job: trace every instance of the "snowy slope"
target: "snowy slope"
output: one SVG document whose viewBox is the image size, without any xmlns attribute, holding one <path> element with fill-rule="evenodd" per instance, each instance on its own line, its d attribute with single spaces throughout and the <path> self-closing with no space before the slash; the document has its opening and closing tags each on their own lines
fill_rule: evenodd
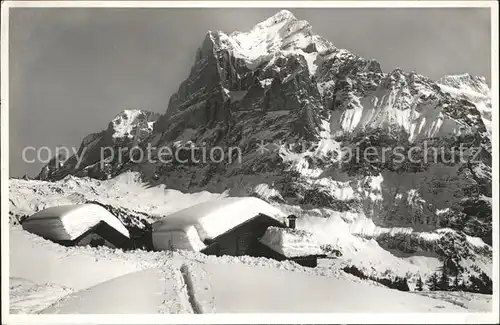
<svg viewBox="0 0 500 325">
<path fill-rule="evenodd" d="M 44 167 L 36 178 L 42 180 L 59 180 L 70 174 L 75 175 L 97 177 L 105 178 L 107 171 L 111 166 L 115 169 L 120 168 L 123 163 L 129 160 L 130 156 L 126 150 L 138 145 L 152 134 L 154 126 L 160 114 L 142 110 L 124 110 L 118 114 L 108 123 L 107 128 L 100 132 L 90 134 L 83 138 L 77 153 L 69 157 L 55 157 Z M 113 162 L 105 165 L 100 163 L 101 159 L 107 158 L 110 152 L 109 148 L 114 148 L 114 152 L 117 156 L 122 155 Z"/>
<path fill-rule="evenodd" d="M 142 271 L 136 272 L 118 277 L 84 290 L 68 295 L 51 306 L 40 312 L 44 314 L 140 314 L 175 313 L 184 313 L 188 312 L 190 307 L 188 302 L 181 299 L 178 289 L 180 288 L 177 278 L 172 278 L 163 270 L 153 268 Z"/>
<path fill-rule="evenodd" d="M 439 253 L 451 248 L 448 239 L 458 248 L 457 252 L 463 249 L 472 252 L 489 246 L 477 238 L 454 238 L 454 231 L 415 232 L 410 228 L 389 228 L 383 229 L 377 226 L 362 213 L 343 212 L 333 211 L 329 209 L 318 209 L 304 210 L 291 206 L 280 205 L 279 207 L 286 213 L 300 216 L 297 222 L 297 229 L 313 233 L 315 239 L 322 246 L 330 246 L 341 251 L 343 255 L 334 261 L 335 267 L 355 265 L 365 273 L 381 277 L 407 277 L 411 288 L 413 288 L 418 277 L 425 278 L 438 271 L 442 265 L 442 258 Z M 470 266 L 474 265 L 487 274 L 492 275 L 491 257 L 473 254 L 463 258 L 462 265 L 472 273 L 476 273 Z M 380 240 L 378 236 L 387 236 L 397 243 L 409 243 L 404 245 L 393 247 Z M 321 262 L 326 268 L 331 261 L 326 260 Z M 469 243 L 469 240 L 480 246 L 475 246 Z"/>
<path fill-rule="evenodd" d="M 349 51 L 340 49 L 313 33 L 309 24 L 296 18 L 289 11 L 281 11 L 246 32 L 210 32 L 200 48 L 190 74 L 171 98 L 167 112 L 155 125 L 156 135 L 150 141 L 160 146 L 180 141 L 209 146 L 242 148 L 242 162 L 225 163 L 223 167 L 212 164 L 185 164 L 169 168 L 156 164 L 130 165 L 156 184 L 164 184 L 183 191 L 201 191 L 222 192 L 228 190 L 230 195 L 255 195 L 266 200 L 300 206 L 304 209 L 325 208 L 340 212 L 350 211 L 361 217 L 352 224 L 354 234 L 375 238 L 395 235 L 425 237 L 423 241 L 455 241 L 435 233 L 441 228 L 451 228 L 461 235 L 478 238 L 491 246 L 491 178 L 491 144 L 488 134 L 488 112 L 477 103 L 491 97 L 484 79 L 458 76 L 445 78 L 437 82 L 415 72 L 406 72 L 400 69 L 385 73 L 375 60 L 367 60 Z M 444 161 L 445 157 L 459 155 L 454 150 L 462 145 L 471 154 L 475 148 L 483 148 L 476 162 Z M 348 157 L 339 150 L 348 149 L 353 152 L 369 147 L 375 149 L 383 161 L 370 162 L 362 157 Z M 418 162 L 397 162 L 396 150 L 404 156 L 424 159 Z M 430 148 L 444 153 L 442 157 L 421 157 Z M 262 143 L 267 144 L 262 153 L 258 150 Z M 385 149 L 393 150 L 383 158 Z M 463 96 L 473 92 L 478 96 Z M 453 256 L 462 255 L 449 252 Z"/>
<path fill-rule="evenodd" d="M 9 276 L 24 279 L 39 284 L 53 284 L 74 290 L 80 290 L 121 275 L 142 269 L 140 263 L 127 263 L 116 254 L 100 259 L 93 249 L 68 247 L 61 246 L 25 231 L 18 227 L 13 227 L 10 232 Z M 36 265 L 36 267 L 27 267 L 27 265 Z"/>
<path fill-rule="evenodd" d="M 257 67 L 259 64 L 273 60 L 274 55 L 286 54 L 291 53 L 301 55 L 307 62 L 308 69 L 313 76 L 317 67 L 314 62 L 317 54 L 305 52 L 308 46 L 313 45 L 317 42 L 317 37 L 311 33 L 311 26 L 307 21 L 297 20 L 293 14 L 287 10 L 281 10 L 277 14 L 258 24 L 254 28 L 248 32 L 235 32 L 229 35 L 219 31 L 217 35 L 221 39 L 223 47 L 229 49 L 235 57 L 243 59 L 249 68 Z"/>
<path fill-rule="evenodd" d="M 101 181 L 91 179 L 69 176 L 62 180 L 55 182 L 11 179 L 9 183 L 10 197 L 10 213 L 17 218 L 23 220 L 34 213 L 53 206 L 81 204 L 92 202 L 98 202 L 105 205 L 109 205 L 121 210 L 122 214 L 116 215 L 124 225 L 143 227 L 142 219 L 152 223 L 169 214 L 202 202 L 226 197 L 228 193 L 210 193 L 206 191 L 194 193 L 184 193 L 171 189 L 167 189 L 165 185 L 151 186 L 147 183 L 141 182 L 139 173 L 124 173 L 113 179 Z"/>
<path fill-rule="evenodd" d="M 457 75 L 447 76 L 441 79 L 437 82 L 441 90 L 450 94 L 470 101 L 475 104 L 477 109 L 481 113 L 481 117 L 489 136 L 491 137 L 492 117 L 492 111 L 491 92 L 486 82 L 485 78 L 472 76 L 469 74 L 463 74 L 461 75 Z"/>
<path fill-rule="evenodd" d="M 250 313 L 255 312 L 294 312 L 298 313 L 305 312 L 350 312 L 355 313 L 364 312 L 459 312 L 464 310 L 456 306 L 437 300 L 422 299 L 411 294 L 374 286 L 364 283 L 358 283 L 306 274 L 301 274 L 273 269 L 262 269 L 239 265 L 226 265 L 208 264 L 202 266 L 210 281 L 210 288 L 213 294 L 217 312 L 225 313 L 240 312 Z"/>
<path fill-rule="evenodd" d="M 250 266 L 244 266 L 234 262 L 229 264 L 212 259 L 207 263 L 202 264 L 179 257 L 170 260 L 165 254 L 162 261 L 155 261 L 159 253 L 142 253 L 141 257 L 134 254 L 118 253 L 107 249 L 65 248 L 40 239 L 35 246 L 31 246 L 34 242 L 30 234 L 14 228 L 11 232 L 11 276 L 26 279 L 39 284 L 49 282 L 59 285 L 65 285 L 73 290 L 43 311 L 43 313 L 147 313 L 170 312 L 193 312 L 191 304 L 187 304 L 189 293 L 183 289 L 186 279 L 181 270 L 182 265 L 188 265 L 189 272 L 189 292 L 199 293 L 194 299 L 198 303 L 217 312 L 234 311 L 249 311 L 248 308 L 263 311 L 337 311 L 341 310 L 350 311 L 354 306 L 352 301 L 346 301 L 343 294 L 344 290 L 360 291 L 360 295 L 353 295 L 353 300 L 362 295 L 361 292 L 372 292 L 377 295 L 384 294 L 390 299 L 411 301 L 415 311 L 437 310 L 436 306 L 444 306 L 446 311 L 461 310 L 452 305 L 436 300 L 423 297 L 415 300 L 421 302 L 415 305 L 411 295 L 384 288 L 372 287 L 367 284 L 349 283 L 349 278 L 338 279 L 281 270 L 277 268 Z M 44 267 L 35 269 L 22 267 L 27 259 Z M 301 287 L 286 289 L 284 283 L 296 282 Z M 303 296 L 308 295 L 308 302 L 304 303 Z M 368 308 L 385 308 L 381 305 L 373 306 Z M 338 290 L 323 290 L 340 286 Z M 214 299 L 203 299 L 208 294 Z M 32 300 L 37 296 L 27 294 Z M 238 281 L 242 278 L 252 281 Z M 16 293 L 19 301 L 19 290 Z M 39 304 L 47 304 L 42 300 Z M 137 264 L 141 260 L 143 264 Z"/>
<path fill-rule="evenodd" d="M 307 312 L 465 312 L 463 308 L 444 301 L 369 285 L 364 283 L 355 283 L 343 280 L 266 268 L 253 267 L 234 264 L 190 264 L 187 285 L 187 301 L 174 296 L 175 279 L 166 278 L 161 269 L 151 269 L 123 276 L 70 295 L 60 300 L 52 306 L 41 312 L 45 314 L 58 313 L 127 313 L 190 312 L 204 310 L 217 313 L 290 312 L 298 313 Z M 166 302 L 171 308 L 163 309 Z M 177 298 L 177 303 L 172 302 L 172 298 Z M 177 309 L 173 309 L 171 305 L 177 305 Z"/>
<path fill-rule="evenodd" d="M 155 122 L 158 117 L 158 114 L 152 113 L 147 111 L 139 110 L 124 110 L 119 114 L 114 117 L 111 122 L 113 131 L 112 138 L 126 138 L 143 137 L 149 134 L 153 131 L 153 127 Z"/>
</svg>

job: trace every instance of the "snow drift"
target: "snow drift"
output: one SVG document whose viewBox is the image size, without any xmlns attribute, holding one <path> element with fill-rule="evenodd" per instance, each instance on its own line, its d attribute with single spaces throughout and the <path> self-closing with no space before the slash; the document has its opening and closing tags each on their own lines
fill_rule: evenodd
<svg viewBox="0 0 500 325">
<path fill-rule="evenodd" d="M 10 247 L 10 312 L 34 312 L 47 314 L 100 313 L 192 313 L 191 301 L 202 307 L 202 311 L 221 313 L 228 312 L 423 312 L 459 312 L 492 311 L 491 295 L 482 295 L 463 292 L 423 292 L 422 295 L 432 294 L 433 299 L 386 288 L 329 268 L 305 268 L 288 261 L 280 262 L 265 258 L 237 257 L 227 256 L 222 258 L 184 251 L 170 255 L 157 252 L 112 250 L 105 247 L 64 247 L 27 232 L 16 226 L 11 226 L 9 235 Z M 38 268 L 26 267 L 27 261 Z M 182 274 L 187 265 L 189 272 Z M 186 290 L 186 285 L 192 286 L 190 291 Z M 188 293 L 195 295 L 189 299 Z"/>
<path fill-rule="evenodd" d="M 126 274 L 96 285 L 92 287 L 66 296 L 40 312 L 44 314 L 152 314 L 159 313 L 163 304 L 169 304 L 168 313 L 187 313 L 189 310 L 180 303 L 179 294 L 180 292 L 177 287 L 176 278 L 166 276 L 164 271 L 154 268 Z"/>
<path fill-rule="evenodd" d="M 199 251 L 205 247 L 204 241 L 212 239 L 247 221 L 261 213 L 280 220 L 286 216 L 280 210 L 260 199 L 252 197 L 245 197 L 243 198 L 226 198 L 199 204 L 172 214 L 153 224 L 153 244 L 154 248 L 159 250 L 172 249 L 181 249 Z"/>
<path fill-rule="evenodd" d="M 264 235 L 260 240 L 261 242 L 275 251 L 287 257 L 295 257 L 311 255 L 320 255 L 324 253 L 314 235 L 307 231 L 287 228 L 269 227 L 266 231 Z"/>
<path fill-rule="evenodd" d="M 215 309 L 217 313 L 284 313 L 288 312 L 299 313 L 333 313 L 388 312 L 392 313 L 411 312 L 462 312 L 466 309 L 437 299 L 421 299 L 421 296 L 382 287 L 378 287 L 365 283 L 356 283 L 339 279 L 274 269 L 251 267 L 245 265 L 213 264 L 208 263 L 202 266 L 210 279 L 210 292 L 215 298 Z"/>
<path fill-rule="evenodd" d="M 22 223 L 22 227 L 26 230 L 45 238 L 53 240 L 74 240 L 102 221 L 109 225 L 128 238 L 130 238 L 129 232 L 125 227 L 117 218 L 104 208 L 95 204 L 80 204 L 76 205 L 67 205 L 51 207 L 38 212 L 27 219 Z"/>
</svg>

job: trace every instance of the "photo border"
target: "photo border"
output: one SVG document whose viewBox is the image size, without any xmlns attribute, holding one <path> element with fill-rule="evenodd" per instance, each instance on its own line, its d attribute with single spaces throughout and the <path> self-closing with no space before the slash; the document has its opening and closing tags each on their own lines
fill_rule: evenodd
<svg viewBox="0 0 500 325">
<path fill-rule="evenodd" d="M 242 8 L 250 7 L 259 8 L 434 8 L 491 8 L 491 68 L 492 122 L 493 172 L 492 176 L 493 198 L 499 198 L 499 144 L 498 57 L 498 3 L 494 1 L 367 1 L 262 1 L 3 1 L 1 11 L 1 113 L 0 117 L 1 127 L 1 174 L 1 231 L 2 267 L 1 271 L 2 291 L 2 324 L 114 324 L 118 323 L 129 324 L 149 324 L 153 323 L 178 324 L 197 324 L 210 323 L 233 324 L 240 323 L 244 324 L 265 323 L 271 324 L 286 323 L 318 324 L 339 323 L 369 323 L 392 324 L 427 323 L 439 324 L 462 323 L 499 323 L 499 263 L 498 259 L 499 245 L 499 212 L 497 200 L 493 200 L 493 294 L 492 301 L 493 311 L 489 313 L 470 312 L 464 313 L 314 313 L 288 314 L 202 314 L 198 315 L 176 314 L 92 315 L 88 314 L 48 315 L 39 315 L 9 314 L 9 203 L 8 198 L 9 162 L 9 21 L 10 8 L 28 7 L 33 8 L 75 8 L 79 7 L 110 8 Z"/>
</svg>

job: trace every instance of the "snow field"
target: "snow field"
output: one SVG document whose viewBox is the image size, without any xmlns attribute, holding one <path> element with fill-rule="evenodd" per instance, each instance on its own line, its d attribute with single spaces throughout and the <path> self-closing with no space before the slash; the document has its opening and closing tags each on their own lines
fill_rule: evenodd
<svg viewBox="0 0 500 325">
<path fill-rule="evenodd" d="M 189 311 L 189 307 L 184 304 L 175 288 L 179 289 L 178 281 L 173 277 L 168 276 L 163 270 L 153 268 L 124 275 L 67 296 L 43 311 L 44 314 L 73 314 L 77 313 L 118 314 L 153 314 L 161 312 L 181 313 Z"/>
<path fill-rule="evenodd" d="M 24 279 L 38 284 L 51 283 L 77 290 L 81 290 L 121 275 L 142 269 L 140 264 L 131 263 L 118 257 L 111 255 L 102 258 L 90 249 L 61 246 L 25 231 L 18 227 L 12 227 L 10 234 L 10 276 Z M 28 262 L 31 267 L 26 267 Z"/>
<path fill-rule="evenodd" d="M 10 313 L 15 314 L 27 314 L 36 313 L 48 307 L 58 300 L 72 292 L 72 289 L 51 283 L 38 284 L 21 278 L 11 277 L 9 280 L 10 306 Z"/>
<path fill-rule="evenodd" d="M 269 227 L 264 234 L 260 241 L 269 247 L 287 257 L 294 257 L 310 255 L 320 255 L 324 254 L 313 234 L 309 232 L 297 230 L 293 230 L 286 228 Z"/>
<path fill-rule="evenodd" d="M 347 274 L 323 267 L 307 269 L 290 262 L 280 262 L 263 258 L 206 256 L 195 252 L 125 252 L 106 248 L 64 247 L 52 243 L 16 227 L 11 227 L 10 284 L 11 312 L 71 313 L 182 313 L 267 312 L 408 312 L 462 312 L 467 310 L 457 305 L 443 301 L 443 297 L 435 299 L 398 291 L 375 285 Z M 470 308 L 484 309 L 489 302 L 484 299 L 480 306 L 469 304 Z M 38 268 L 26 268 L 26 261 L 34 261 Z M 29 289 L 38 286 L 36 290 Z"/>
</svg>

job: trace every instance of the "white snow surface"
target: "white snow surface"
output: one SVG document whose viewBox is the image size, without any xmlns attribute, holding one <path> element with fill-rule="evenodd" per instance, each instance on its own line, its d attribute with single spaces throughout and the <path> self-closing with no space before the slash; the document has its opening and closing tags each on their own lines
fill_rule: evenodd
<svg viewBox="0 0 500 325">
<path fill-rule="evenodd" d="M 123 208 L 145 214 L 151 223 L 179 210 L 204 202 L 216 200 L 227 196 L 227 193 L 212 193 L 205 191 L 194 193 L 185 193 L 172 189 L 167 189 L 164 184 L 152 187 L 140 180 L 140 174 L 136 172 L 125 172 L 114 178 L 102 181 L 89 178 L 80 178 L 68 176 L 62 180 L 54 182 L 30 180 L 9 179 L 9 186 L 10 211 L 20 216 L 33 214 L 48 207 L 73 204 L 81 204 L 90 201 L 97 201 L 101 203 Z"/>
<path fill-rule="evenodd" d="M 416 291 L 415 294 L 442 300 L 452 303 L 455 305 L 460 306 L 466 308 L 470 310 L 476 310 L 482 312 L 492 312 L 492 295 L 483 294 L 466 292 L 458 291 L 422 291 L 420 292 Z"/>
<path fill-rule="evenodd" d="M 202 203 L 174 213 L 153 224 L 153 244 L 155 248 L 160 250 L 171 249 L 186 249 L 198 251 L 206 246 L 202 243 L 206 240 L 212 239 L 262 213 L 281 221 L 285 216 L 281 211 L 263 200 L 253 197 L 231 197 Z"/>
<path fill-rule="evenodd" d="M 213 313 L 298 312 L 372 312 L 465 312 L 464 308 L 445 301 L 370 285 L 365 283 L 358 283 L 332 278 L 268 268 L 254 267 L 244 265 L 208 263 L 206 264 L 189 264 L 186 284 L 191 304 L 181 303 L 187 300 L 173 294 L 173 279 L 166 279 L 161 269 L 150 269 L 126 275 L 106 282 L 68 296 L 41 312 L 45 314 L 58 313 L 124 313 L 128 314 L 149 313 L 157 313 L 161 310 L 166 298 L 176 298 L 179 302 L 176 311 L 187 313 L 204 311 Z M 478 305 L 483 308 L 484 303 Z"/>
<path fill-rule="evenodd" d="M 96 285 L 88 289 L 79 291 L 73 294 L 70 294 L 63 299 L 58 301 L 51 306 L 41 311 L 42 314 L 83 314 L 87 313 L 98 314 L 155 314 L 161 312 L 161 308 L 163 303 L 168 301 L 171 307 L 170 312 L 188 312 L 187 304 L 182 304 L 180 297 L 173 289 L 177 286 L 176 279 L 165 276 L 165 272 L 159 269 L 152 268 L 143 271 L 139 271 L 124 275 L 118 277 Z M 176 308 L 171 308 L 177 305 Z"/>
<path fill-rule="evenodd" d="M 22 223 L 23 228 L 28 231 L 36 234 L 48 239 L 57 240 L 74 240 L 87 231 L 102 221 L 115 229 L 126 237 L 130 237 L 129 232 L 121 222 L 106 209 L 96 204 L 78 204 L 76 205 L 70 205 L 54 206 L 38 212 L 31 216 Z"/>
<path fill-rule="evenodd" d="M 249 313 L 258 312 L 262 313 L 271 312 L 275 313 L 286 312 L 304 313 L 339 312 L 437 312 L 441 311 L 452 312 L 461 312 L 460 307 L 438 300 L 425 300 L 418 296 L 365 283 L 356 283 L 339 279 L 267 268 L 254 268 L 246 265 L 228 264 L 207 264 L 202 266 L 211 284 L 210 289 L 214 298 L 216 311 L 223 313 L 245 312 Z"/>
<path fill-rule="evenodd" d="M 130 263 L 121 258 L 118 251 L 108 250 L 114 253 L 104 258 L 100 257 L 96 250 L 85 247 L 65 247 L 44 239 L 28 232 L 19 227 L 11 227 L 9 235 L 10 248 L 9 255 L 9 276 L 19 278 L 37 284 L 52 284 L 78 291 L 121 275 L 142 269 L 140 263 Z"/>
<path fill-rule="evenodd" d="M 312 233 L 307 231 L 287 228 L 272 227 L 268 227 L 266 231 L 260 240 L 261 242 L 277 252 L 287 257 L 297 257 L 311 255 L 320 255 L 324 254 L 318 242 Z"/>
</svg>

